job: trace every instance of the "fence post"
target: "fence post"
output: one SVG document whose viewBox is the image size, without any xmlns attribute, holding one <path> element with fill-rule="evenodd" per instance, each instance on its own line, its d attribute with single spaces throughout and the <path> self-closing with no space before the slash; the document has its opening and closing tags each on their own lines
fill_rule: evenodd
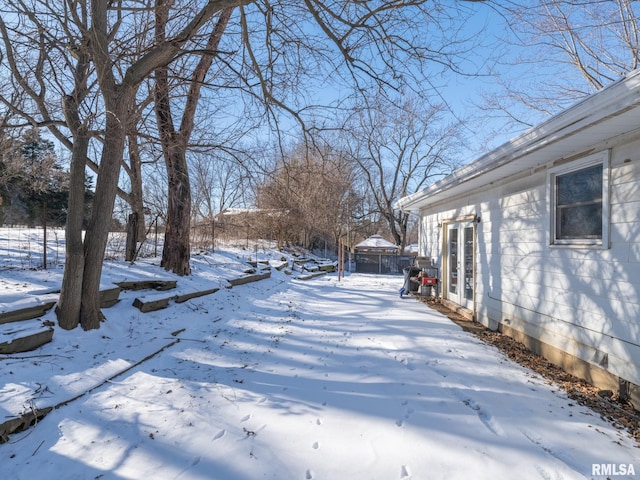
<svg viewBox="0 0 640 480">
<path fill-rule="evenodd" d="M 341 268 L 342 248 L 342 240 L 341 237 L 338 241 L 338 263 L 337 267 L 338 273 L 338 281 L 340 281 L 341 277 Z"/>
<path fill-rule="evenodd" d="M 47 203 L 45 199 L 43 202 L 43 230 L 43 269 L 46 270 L 47 268 Z"/>
</svg>

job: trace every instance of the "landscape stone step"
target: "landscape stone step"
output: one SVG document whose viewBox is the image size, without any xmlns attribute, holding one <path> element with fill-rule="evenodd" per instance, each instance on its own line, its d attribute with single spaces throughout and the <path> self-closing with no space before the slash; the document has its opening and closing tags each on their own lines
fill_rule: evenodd
<svg viewBox="0 0 640 480">
<path fill-rule="evenodd" d="M 299 280 L 309 280 L 318 277 L 322 276 L 327 275 L 328 271 L 315 271 L 317 272 L 312 272 L 308 274 L 301 275 L 296 278 Z"/>
<path fill-rule="evenodd" d="M 221 289 L 219 288 L 212 288 L 204 290 L 192 292 L 184 294 L 178 295 L 174 298 L 176 303 L 182 303 L 187 301 L 191 299 L 207 295 L 215 293 Z"/>
<path fill-rule="evenodd" d="M 17 301 L 0 304 L 0 324 L 4 324 L 28 320 L 42 316 L 54 306 L 58 299 L 58 294 L 46 294 L 35 297 L 27 297 Z"/>
<path fill-rule="evenodd" d="M 177 284 L 177 280 L 163 280 L 152 279 L 148 280 L 144 280 L 128 281 L 116 282 L 117 286 L 124 290 L 129 290 L 136 291 L 141 290 L 152 289 L 160 291 L 170 290 L 176 288 Z"/>
<path fill-rule="evenodd" d="M 133 302 L 133 306 L 137 308 L 144 313 L 160 310 L 168 307 L 170 301 L 175 299 L 178 296 L 174 294 L 169 296 L 165 294 L 157 294 L 153 295 L 147 295 L 140 297 L 136 297 Z"/>
<path fill-rule="evenodd" d="M 253 273 L 245 276 L 228 279 L 228 281 L 232 286 L 236 286 L 254 282 L 265 279 L 270 278 L 271 274 L 270 270 L 265 271 L 257 273 Z"/>
<path fill-rule="evenodd" d="M 114 305 L 119 302 L 119 295 L 121 291 L 121 287 L 115 287 L 111 288 L 101 289 L 99 293 L 100 297 L 100 302 L 101 308 L 108 308 Z"/>
<path fill-rule="evenodd" d="M 17 301 L 0 304 L 0 354 L 9 354 L 25 352 L 34 350 L 42 345 L 51 341 L 54 331 L 52 322 L 43 322 L 39 320 L 34 320 L 44 315 L 58 302 L 59 292 L 54 293 L 47 293 L 34 297 L 26 297 Z M 119 301 L 120 287 L 113 287 L 99 290 L 101 308 L 108 308 L 114 305 Z"/>
<path fill-rule="evenodd" d="M 0 354 L 8 354 L 19 353 L 33 350 L 51 341 L 54 333 L 52 322 L 43 322 L 40 320 L 23 320 L 21 321 L 0 325 Z"/>
<path fill-rule="evenodd" d="M 35 297 L 29 296 L 14 302 L 0 303 L 0 324 L 4 324 L 37 318 L 42 316 L 46 313 L 57 303 L 59 296 L 59 291 L 47 293 Z M 101 306 L 103 308 L 108 308 L 114 305 L 119 301 L 120 287 L 102 288 L 99 293 Z"/>
<path fill-rule="evenodd" d="M 221 289 L 217 287 L 208 289 L 167 295 L 155 294 L 138 297 L 134 299 L 133 306 L 137 308 L 144 313 L 155 311 L 168 307 L 170 302 L 182 303 L 190 299 L 215 293 Z M 245 284 L 265 279 L 271 277 L 271 270 L 247 275 L 227 280 L 231 287 Z"/>
</svg>

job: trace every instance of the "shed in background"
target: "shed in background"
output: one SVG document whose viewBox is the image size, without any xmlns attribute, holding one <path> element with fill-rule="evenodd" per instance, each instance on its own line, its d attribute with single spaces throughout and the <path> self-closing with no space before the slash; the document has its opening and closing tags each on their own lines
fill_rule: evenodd
<svg viewBox="0 0 640 480">
<path fill-rule="evenodd" d="M 355 245 L 354 249 L 355 269 L 356 273 L 385 274 L 402 274 L 404 268 L 411 265 L 413 258 L 407 255 L 400 255 L 398 246 L 376 234 Z"/>
</svg>

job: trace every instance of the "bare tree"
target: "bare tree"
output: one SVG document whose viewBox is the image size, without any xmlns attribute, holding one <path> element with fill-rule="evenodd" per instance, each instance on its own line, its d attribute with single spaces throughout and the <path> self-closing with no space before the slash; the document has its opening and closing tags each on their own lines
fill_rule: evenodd
<svg viewBox="0 0 640 480">
<path fill-rule="evenodd" d="M 101 94 L 106 110 L 105 129 L 105 147 L 102 151 L 92 217 L 88 227 L 84 248 L 85 256 L 81 306 L 79 319 L 84 329 L 98 328 L 102 319 L 98 295 L 104 254 L 108 237 L 109 225 L 103 218 L 111 216 L 117 191 L 122 155 L 124 151 L 129 116 L 135 104 L 138 87 L 153 72 L 164 67 L 183 53 L 182 49 L 214 15 L 235 1 L 209 1 L 196 10 L 188 17 L 183 17 L 183 11 L 176 12 L 177 16 L 173 35 L 161 39 L 155 38 L 147 50 L 143 50 L 136 59 L 118 57 L 121 35 L 131 36 L 131 32 L 126 30 L 130 25 L 122 22 L 122 15 L 126 6 L 103 0 L 92 0 L 91 5 L 91 26 L 85 30 L 89 52 L 94 63 Z M 78 207 L 70 204 L 70 209 Z M 143 30 L 142 35 L 150 33 Z"/>
<path fill-rule="evenodd" d="M 284 0 L 278 1 L 238 2 L 236 10 L 230 6 L 221 12 L 205 46 L 194 42 L 193 49 L 201 56 L 190 79 L 179 129 L 175 127 L 171 110 L 169 67 L 156 71 L 156 107 L 169 184 L 167 227 L 162 265 L 179 274 L 189 274 L 189 239 L 190 185 L 186 157 L 198 97 L 208 70 L 215 59 L 216 76 L 223 72 L 225 80 L 218 82 L 209 91 L 226 101 L 238 91 L 237 102 L 253 102 L 253 111 L 263 111 L 263 118 L 277 133 L 277 142 L 284 142 L 283 115 L 296 121 L 308 135 L 312 130 L 307 123 L 310 116 L 320 105 L 311 106 L 309 92 L 322 83 L 354 87 L 357 97 L 367 102 L 367 88 L 373 84 L 377 89 L 398 88 L 407 83 L 431 61 L 441 67 L 455 68 L 456 58 L 469 53 L 449 26 L 460 20 L 460 7 L 452 6 L 423 1 L 352 2 L 344 1 L 331 3 L 312 0 L 302 2 Z M 156 35 L 160 41 L 164 38 L 165 13 L 173 2 L 160 2 L 156 14 Z M 182 74 L 190 68 L 180 68 Z"/>
<path fill-rule="evenodd" d="M 213 61 L 214 53 L 217 49 L 233 11 L 233 6 L 220 11 L 200 59 L 191 74 L 188 93 L 185 99 L 180 126 L 177 130 L 174 124 L 169 93 L 168 67 L 164 66 L 155 71 L 155 105 L 158 121 L 158 125 L 168 177 L 168 207 L 164 246 L 161 264 L 165 269 L 170 270 L 179 275 L 188 275 L 190 271 L 190 246 L 191 190 L 187 160 L 187 148 L 193 131 L 197 105 L 204 79 Z M 161 43 L 166 42 L 166 32 L 170 9 L 174 2 L 170 0 L 159 0 L 156 7 L 155 30 L 156 42 Z"/>
<path fill-rule="evenodd" d="M 524 1 L 515 0 L 510 2 L 495 3 L 496 10 L 502 14 L 509 29 L 502 40 L 509 50 L 504 52 L 501 68 L 508 74 L 502 75 L 499 66 L 494 76 L 498 86 L 482 96 L 482 102 L 476 102 L 486 119 L 487 112 L 502 119 L 507 127 L 523 129 L 534 125 L 542 119 L 567 107 L 579 99 L 593 93 L 638 67 L 640 58 L 640 34 L 638 22 L 640 17 L 640 4 L 634 0 L 617 0 L 592 2 L 568 0 L 546 0 Z"/>
<path fill-rule="evenodd" d="M 358 112 L 345 125 L 345 142 L 354 161 L 359 167 L 368 187 L 374 203 L 375 213 L 383 219 L 397 245 L 405 248 L 408 222 L 408 214 L 393 209 L 393 204 L 400 198 L 418 190 L 438 178 L 451 172 L 457 165 L 456 154 L 462 143 L 459 123 L 449 123 L 444 117 L 444 107 L 425 105 L 423 101 L 408 97 L 404 101 L 395 103 L 378 96 L 377 101 L 370 104 L 370 108 Z"/>
<path fill-rule="evenodd" d="M 87 102 L 91 102 L 91 70 L 90 59 L 83 45 L 82 36 L 76 27 L 76 23 L 87 22 L 87 10 L 79 7 L 75 12 L 57 10 L 44 3 L 29 5 L 17 2 L 4 2 L 12 14 L 5 18 L 13 20 L 10 24 L 0 17 L 0 34 L 5 50 L 5 64 L 10 73 L 14 88 L 19 89 L 29 101 L 16 103 L 13 95 L 2 94 L 0 100 L 12 113 L 34 127 L 47 127 L 54 137 L 71 152 L 69 203 L 78 207 L 67 211 L 67 225 L 65 266 L 62 290 L 65 294 L 61 296 L 57 309 L 62 328 L 74 328 L 78 322 L 80 306 L 84 263 L 82 228 L 85 212 L 85 168 L 92 131 L 92 115 L 87 108 Z"/>
<path fill-rule="evenodd" d="M 193 212 L 194 221 L 201 224 L 206 224 L 210 226 L 212 248 L 215 248 L 215 226 L 216 218 L 226 209 L 244 204 L 246 190 L 248 185 L 244 168 L 240 165 L 235 157 L 227 156 L 220 156 L 219 150 L 209 153 L 200 153 L 194 156 L 191 168 L 194 189 Z"/>
<path fill-rule="evenodd" d="M 258 216 L 259 222 L 254 222 L 260 224 L 263 236 L 277 241 L 279 247 L 293 243 L 297 244 L 305 227 L 306 223 L 302 209 L 302 198 L 306 193 L 310 179 L 309 170 L 299 158 L 284 156 L 275 164 L 272 172 L 265 174 L 263 181 L 256 187 L 256 206 L 259 210 Z"/>
<path fill-rule="evenodd" d="M 169 63 L 182 53 L 182 48 L 218 11 L 235 2 L 210 0 L 186 18 L 177 12 L 172 23 L 173 34 L 162 43 L 156 43 L 149 31 L 149 22 L 144 19 L 151 11 L 117 2 L 102 0 L 56 4 L 36 3 L 39 11 L 18 1 L 9 4 L 13 14 L 0 20 L 0 32 L 4 41 L 7 62 L 18 85 L 28 91 L 38 117 L 22 110 L 21 115 L 35 125 L 55 125 L 69 128 L 73 135 L 71 177 L 72 191 L 69 203 L 68 245 L 73 246 L 68 255 L 58 312 L 59 323 L 65 328 L 72 328 L 80 322 L 85 329 L 98 328 L 101 318 L 98 291 L 105 247 L 111 218 L 127 134 L 130 130 L 132 114 L 135 110 L 138 87 L 155 70 Z M 98 86 L 106 114 L 98 122 L 104 126 L 103 146 L 99 165 L 93 214 L 83 243 L 81 239 L 81 230 L 74 221 L 84 213 L 84 190 L 79 197 L 74 186 L 84 185 L 84 169 L 87 159 L 87 152 L 90 136 L 89 126 L 78 113 L 88 111 L 87 94 L 91 85 Z M 50 118 L 46 86 L 52 77 L 56 81 L 61 92 L 73 90 L 64 97 L 64 118 Z M 22 74 L 15 55 L 35 59 L 27 74 Z M 72 142 L 64 132 L 53 130 L 54 134 L 66 146 Z M 21 35 L 29 22 L 33 29 L 30 36 Z M 133 42 L 138 47 L 132 53 L 127 46 Z M 15 108 L 10 102 L 5 101 L 8 108 Z M 185 4 L 175 10 L 182 11 Z"/>
<path fill-rule="evenodd" d="M 39 2 L 29 5 L 19 1 L 6 1 L 5 6 L 12 9 L 12 15 L 6 17 L 10 22 L 0 18 L 0 36 L 6 51 L 5 62 L 15 86 L 30 101 L 16 102 L 8 92 L 1 94 L 0 101 L 17 117 L 21 117 L 23 125 L 46 127 L 57 140 L 71 152 L 69 204 L 77 207 L 68 209 L 67 222 L 65 272 L 62 288 L 63 293 L 57 306 L 58 317 L 63 328 L 74 328 L 78 323 L 80 308 L 85 256 L 82 230 L 85 217 L 85 167 L 88 166 L 97 172 L 99 168 L 97 162 L 91 160 L 89 153 L 91 142 L 97 139 L 101 145 L 106 144 L 101 129 L 103 124 L 95 110 L 102 110 L 97 92 L 91 53 L 88 48 L 90 12 L 84 3 L 69 2 L 63 5 Z M 128 193 L 118 189 L 118 193 L 136 208 L 136 189 Z M 138 186 L 134 168 L 127 170 L 132 179 L 132 187 Z M 101 222 L 110 226 L 111 212 Z M 20 122 L 14 122 L 13 127 L 20 127 Z"/>
<path fill-rule="evenodd" d="M 557 87 L 571 96 L 580 96 L 600 89 L 638 67 L 640 56 L 640 33 L 638 29 L 638 18 L 640 18 L 640 8 L 635 0 L 616 0 L 594 4 L 590 2 L 579 2 L 563 0 L 538 0 L 535 5 L 526 4 L 527 11 L 522 10 L 512 13 L 517 20 L 513 27 L 521 34 L 521 38 L 528 38 L 537 49 L 540 60 L 548 61 L 552 59 L 561 64 L 566 65 L 581 76 L 588 87 L 581 90 L 566 84 L 558 83 Z"/>
<path fill-rule="evenodd" d="M 339 150 L 327 146 L 310 148 L 303 143 L 296 146 L 278 161 L 274 169 L 257 189 L 256 204 L 263 211 L 262 220 L 267 232 L 277 239 L 279 244 L 288 243 L 300 244 L 307 248 L 313 247 L 314 241 L 324 239 L 336 242 L 340 236 L 343 228 L 347 223 L 348 207 L 352 207 L 353 191 L 353 165 Z"/>
</svg>

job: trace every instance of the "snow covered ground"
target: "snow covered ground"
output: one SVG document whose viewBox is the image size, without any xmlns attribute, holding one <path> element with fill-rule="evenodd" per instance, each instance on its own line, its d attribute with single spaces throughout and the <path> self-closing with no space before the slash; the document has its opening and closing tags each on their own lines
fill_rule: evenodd
<svg viewBox="0 0 640 480">
<path fill-rule="evenodd" d="M 518 366 L 420 302 L 398 296 L 401 278 L 352 274 L 339 282 L 335 274 L 303 282 L 273 269 L 271 279 L 236 287 L 145 314 L 130 305 L 141 292 L 122 292 L 120 304 L 104 311 L 108 319 L 94 332 L 55 330 L 53 342 L 34 352 L 0 357 L 0 415 L 6 417 L 78 397 L 48 414 L 36 427 L 11 436 L 8 443 L 0 444 L 0 479 L 219 479 L 223 480 L 284 479 L 542 479 L 633 478 L 640 473 L 640 452 L 636 443 L 530 371 Z M 39 271 L 12 270 L 0 272 L 0 303 L 47 291 L 59 284 L 60 270 Z M 225 276 L 242 269 L 242 256 L 236 252 L 194 259 L 194 276 L 178 281 L 183 288 L 223 285 Z M 172 277 L 148 260 L 134 265 L 107 261 L 103 283 L 146 276 Z"/>
</svg>

